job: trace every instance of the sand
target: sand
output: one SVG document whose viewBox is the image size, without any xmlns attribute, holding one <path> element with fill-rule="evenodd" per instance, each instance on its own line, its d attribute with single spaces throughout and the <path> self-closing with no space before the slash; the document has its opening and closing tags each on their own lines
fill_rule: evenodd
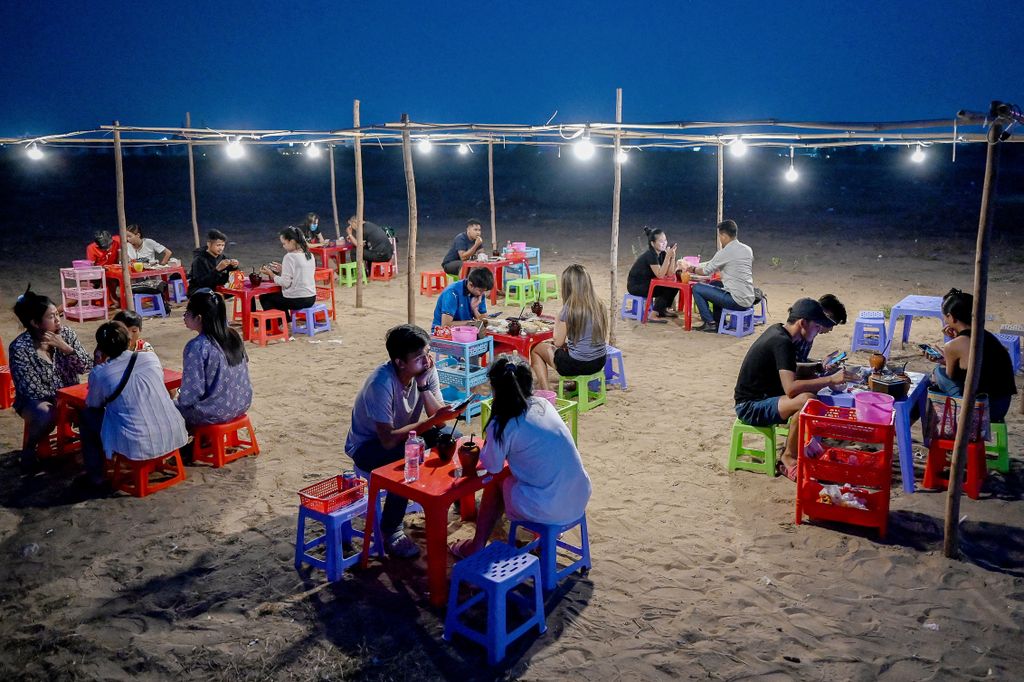
<svg viewBox="0 0 1024 682">
<path fill-rule="evenodd" d="M 292 567 L 298 488 L 351 466 L 342 448 L 354 396 L 369 371 L 385 358 L 382 334 L 405 319 L 405 262 L 401 280 L 369 285 L 365 309 L 354 310 L 354 289 L 338 288 L 339 317 L 332 333 L 263 348 L 248 345 L 255 398 L 250 412 L 263 452 L 219 470 L 193 465 L 185 483 L 150 497 L 77 500 L 68 490 L 73 464 L 24 480 L 14 464 L 22 423 L 9 409 L 0 418 L 0 634 L 0 675 L 5 679 L 320 679 L 525 678 L 646 679 L 657 678 L 887 680 L 1016 678 L 1024 661 L 1024 512 L 1020 503 L 1024 422 L 1015 402 L 1009 420 L 1013 473 L 990 476 L 981 499 L 961 502 L 964 560 L 947 560 L 941 553 L 945 493 L 902 493 L 895 471 L 888 538 L 880 542 L 872 530 L 832 524 L 794 524 L 794 483 L 726 469 L 733 386 L 738 365 L 753 340 L 683 332 L 679 325 L 618 324 L 618 345 L 625 357 L 629 391 L 611 390 L 607 404 L 579 418 L 580 450 L 595 487 L 588 514 L 594 570 L 565 582 L 547 601 L 548 634 L 515 644 L 504 667 L 488 670 L 479 646 L 442 641 L 443 613 L 426 603 L 425 561 L 373 560 L 368 570 L 349 570 L 338 584 Z M 877 223 L 832 223 L 831 229 L 761 224 L 740 234 L 756 251 L 755 282 L 769 294 L 770 323 L 780 321 L 796 297 L 836 292 L 851 312 L 891 305 L 908 293 L 941 294 L 953 285 L 971 289 L 973 243 L 966 234 L 941 251 L 921 235 L 896 239 Z M 543 248 L 544 272 L 558 273 L 572 261 L 585 263 L 602 293 L 609 289 L 604 219 L 591 225 L 506 225 L 502 230 Z M 989 311 L 998 322 L 1023 322 L 1022 244 L 1011 241 L 998 248 L 991 269 Z M 145 321 L 145 333 L 167 367 L 181 369 L 181 347 L 190 337 L 177 310 L 167 319 Z M 2 288 L 10 293 L 30 279 L 55 293 L 54 264 L 7 263 Z M 233 253 L 247 265 L 277 256 L 273 237 L 240 231 Z M 448 233 L 426 230 L 419 270 L 434 268 L 447 247 Z M 711 232 L 705 229 L 671 233 L 683 253 L 711 251 Z M 852 322 L 817 340 L 816 354 L 849 347 Z M 632 230 L 622 238 L 619 291 L 623 290 L 635 239 Z M 917 320 L 911 341 L 938 341 L 934 320 Z M 0 333 L 7 344 L 18 331 L 7 302 L 0 313 Z M 426 327 L 436 299 L 417 297 L 417 320 Z M 893 354 L 921 371 L 927 363 L 909 348 Z M 468 537 L 473 529 L 451 515 L 450 537 Z M 424 542 L 422 516 L 408 516 L 413 539 Z M 90 349 L 95 323 L 72 324 Z"/>
</svg>

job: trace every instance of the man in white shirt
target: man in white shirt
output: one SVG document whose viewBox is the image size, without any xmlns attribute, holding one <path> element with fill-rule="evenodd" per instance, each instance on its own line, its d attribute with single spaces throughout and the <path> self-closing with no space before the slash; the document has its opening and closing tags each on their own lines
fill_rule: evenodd
<svg viewBox="0 0 1024 682">
<path fill-rule="evenodd" d="M 753 306 L 755 298 L 752 270 L 753 255 L 751 248 L 737 239 L 738 227 L 734 220 L 725 220 L 716 227 L 722 246 L 711 260 L 697 265 L 686 265 L 687 272 L 706 276 L 721 271 L 721 282 L 697 283 L 692 288 L 693 298 L 704 324 L 699 331 L 717 332 L 722 309 L 744 310 Z"/>
</svg>

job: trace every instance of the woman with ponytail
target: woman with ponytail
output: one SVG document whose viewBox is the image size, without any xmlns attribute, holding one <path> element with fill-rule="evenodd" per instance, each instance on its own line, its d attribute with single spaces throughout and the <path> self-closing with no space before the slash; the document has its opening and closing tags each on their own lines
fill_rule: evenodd
<svg viewBox="0 0 1024 682">
<path fill-rule="evenodd" d="M 667 236 L 663 230 L 643 227 L 648 247 L 635 261 L 629 272 L 627 280 L 627 290 L 630 295 L 646 298 L 651 281 L 656 278 L 667 278 L 676 268 L 676 244 L 669 246 Z M 652 307 L 657 317 L 678 317 L 677 313 L 670 309 L 677 293 L 676 288 L 666 287 L 655 287 L 653 294 Z"/>
<path fill-rule="evenodd" d="M 533 377 L 530 367 L 519 359 L 502 356 L 491 366 L 488 374 L 492 391 L 492 415 L 485 432 L 486 439 L 479 459 L 491 474 L 502 471 L 507 461 L 511 475 L 505 478 L 500 490 L 493 487 L 486 488 L 477 518 L 474 538 L 453 543 L 450 548 L 455 557 L 465 558 L 484 547 L 503 511 L 511 519 L 550 524 L 570 523 L 582 516 L 591 493 L 591 484 L 569 430 L 550 402 L 532 395 Z"/>
<path fill-rule="evenodd" d="M 290 322 L 290 311 L 310 308 L 316 301 L 315 276 L 315 264 L 302 231 L 296 227 L 289 226 L 280 232 L 280 242 L 286 253 L 282 263 L 275 262 L 261 267 L 261 272 L 271 277 L 274 282 L 282 287 L 282 291 L 266 294 L 259 297 L 260 303 L 264 310 L 283 310 Z"/>
</svg>

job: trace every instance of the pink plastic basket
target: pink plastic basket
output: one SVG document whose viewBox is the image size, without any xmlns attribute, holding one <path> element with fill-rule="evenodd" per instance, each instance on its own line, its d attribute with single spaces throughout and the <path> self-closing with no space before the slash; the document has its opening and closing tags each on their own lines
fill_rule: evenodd
<svg viewBox="0 0 1024 682">
<path fill-rule="evenodd" d="M 73 269 L 84 269 L 94 267 L 92 260 L 73 260 L 72 265 Z"/>
<path fill-rule="evenodd" d="M 512 242 L 512 248 L 514 251 L 525 252 L 527 246 L 525 242 Z"/>
<path fill-rule="evenodd" d="M 550 402 L 552 406 L 557 406 L 556 399 L 557 401 L 557 393 L 553 391 L 541 390 L 534 390 L 533 394 L 537 397 L 545 399 Z"/>
<path fill-rule="evenodd" d="M 451 328 L 451 339 L 456 342 L 463 343 L 470 343 L 476 341 L 478 336 L 478 331 L 476 327 L 466 326 L 455 326 Z"/>
</svg>

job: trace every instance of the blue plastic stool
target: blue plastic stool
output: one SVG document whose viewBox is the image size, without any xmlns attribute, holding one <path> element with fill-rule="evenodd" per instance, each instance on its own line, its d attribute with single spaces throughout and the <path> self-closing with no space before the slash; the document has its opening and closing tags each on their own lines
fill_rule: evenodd
<svg viewBox="0 0 1024 682">
<path fill-rule="evenodd" d="M 458 562 L 453 567 L 445 625 L 444 640 L 451 641 L 454 634 L 460 634 L 486 648 L 489 665 L 495 665 L 505 657 L 507 646 L 536 625 L 540 635 L 547 631 L 541 585 L 541 572 L 537 556 L 519 551 L 505 543 L 495 542 L 469 557 Z M 532 613 L 525 621 L 509 633 L 506 620 L 507 602 L 510 596 L 521 598 L 522 606 L 528 609 L 532 606 Z M 484 599 L 487 599 L 487 622 L 485 633 L 472 628 L 460 620 L 459 616 Z M 458 600 L 460 583 L 465 582 L 481 590 L 460 604 Z M 532 578 L 532 600 L 523 599 L 512 591 Z"/>
<path fill-rule="evenodd" d="M 158 294 L 134 294 L 134 306 L 137 313 L 142 317 L 166 317 L 168 313 L 165 307 L 162 296 Z M 145 306 L 149 304 L 148 308 Z"/>
<path fill-rule="evenodd" d="M 607 344 L 606 349 L 605 378 L 606 380 L 606 386 L 618 386 L 623 390 L 627 390 L 627 383 L 622 354 L 621 350 Z"/>
<path fill-rule="evenodd" d="M 644 314 L 644 309 L 646 302 L 646 297 L 642 296 L 634 296 L 627 293 L 623 298 L 620 314 L 620 318 L 624 320 L 630 319 L 642 322 Z"/>
<path fill-rule="evenodd" d="M 764 296 L 759 303 L 755 303 L 755 306 L 760 306 L 760 312 L 755 312 L 753 316 L 753 321 L 755 326 L 766 324 L 767 316 L 767 309 L 766 298 Z"/>
<path fill-rule="evenodd" d="M 325 571 L 329 582 L 340 580 L 343 571 L 360 560 L 360 552 L 355 552 L 348 557 L 344 556 L 343 544 L 350 543 L 353 537 L 365 540 L 364 532 L 353 529 L 351 523 L 352 519 L 365 516 L 368 501 L 364 498 L 359 501 L 328 514 L 321 513 L 300 505 L 295 547 L 295 567 L 298 571 L 304 563 Z M 324 533 L 309 541 L 305 541 L 305 524 L 307 519 L 316 521 L 324 525 Z M 309 550 L 322 545 L 325 547 L 325 558 L 321 559 L 309 554 Z M 382 555 L 383 544 L 374 536 L 370 550 Z"/>
<path fill-rule="evenodd" d="M 749 308 L 744 310 L 735 310 L 723 309 L 721 319 L 718 329 L 718 334 L 725 334 L 737 337 L 742 337 L 752 334 L 754 330 L 754 315 L 753 308 Z"/>
<path fill-rule="evenodd" d="M 168 290 L 170 300 L 175 303 L 185 302 L 187 299 L 185 283 L 182 279 L 173 279 L 168 282 L 169 287 Z"/>
<path fill-rule="evenodd" d="M 861 311 L 854 323 L 851 351 L 865 350 L 882 352 L 888 344 L 886 321 L 883 311 Z"/>
<path fill-rule="evenodd" d="M 291 311 L 292 320 L 291 325 L 293 334 L 306 334 L 311 337 L 320 332 L 331 332 L 331 326 L 329 309 L 325 303 L 317 303 L 308 308 Z"/>
<path fill-rule="evenodd" d="M 527 521 L 512 521 L 508 536 L 509 544 L 515 544 L 517 530 L 521 527 L 531 531 L 536 537 L 519 550 L 529 552 L 539 548 L 540 552 L 542 583 L 545 591 L 549 592 L 555 589 L 559 581 L 578 570 L 584 577 L 592 567 L 586 518 L 584 513 L 578 520 L 562 525 L 550 525 Z M 581 546 L 577 547 L 562 540 L 561 535 L 576 527 L 580 526 Z M 559 548 L 578 556 L 567 567 L 559 569 L 557 563 Z"/>
<path fill-rule="evenodd" d="M 1021 337 L 1017 335 L 997 333 L 995 335 L 1006 349 L 1010 356 L 1013 370 L 1015 374 L 1021 370 Z"/>
</svg>

